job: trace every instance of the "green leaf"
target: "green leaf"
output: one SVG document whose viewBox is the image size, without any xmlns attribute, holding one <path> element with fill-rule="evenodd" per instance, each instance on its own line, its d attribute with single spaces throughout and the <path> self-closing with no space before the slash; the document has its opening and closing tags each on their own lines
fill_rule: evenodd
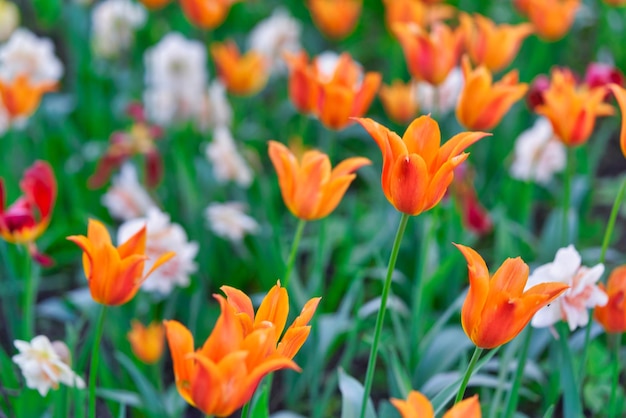
<svg viewBox="0 0 626 418">
<path fill-rule="evenodd" d="M 342 396 L 342 409 L 341 418 L 355 418 L 360 416 L 361 407 L 364 391 L 364 389 L 360 382 L 347 374 L 341 368 L 338 370 L 339 380 L 339 386 Z M 367 402 L 365 417 L 368 418 L 376 418 L 376 415 L 373 404 L 370 397 Z"/>
<path fill-rule="evenodd" d="M 143 409 L 151 416 L 155 417 L 162 417 L 165 408 L 162 402 L 162 398 L 155 388 L 129 358 L 118 350 L 115 354 L 116 359 L 130 375 L 137 388 L 141 396 L 142 404 L 137 406 L 138 408 Z"/>
</svg>

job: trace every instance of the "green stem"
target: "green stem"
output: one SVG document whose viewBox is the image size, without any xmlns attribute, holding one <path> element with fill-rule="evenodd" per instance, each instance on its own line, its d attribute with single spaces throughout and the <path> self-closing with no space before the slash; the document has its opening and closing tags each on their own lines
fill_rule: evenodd
<svg viewBox="0 0 626 418">
<path fill-rule="evenodd" d="M 508 418 L 513 416 L 517 407 L 519 396 L 519 391 L 529 349 L 533 328 L 529 327 L 525 334 L 521 353 L 519 357 L 515 374 L 511 389 L 507 396 L 506 408 L 503 417 Z"/>
<path fill-rule="evenodd" d="M 568 147 L 567 151 L 566 170 L 564 174 L 564 198 L 563 203 L 562 236 L 562 243 L 564 247 L 570 244 L 572 240 L 569 233 L 569 218 L 571 195 L 571 186 L 573 174 L 573 166 L 574 148 Z"/>
<path fill-rule="evenodd" d="M 104 320 L 106 311 L 106 306 L 102 305 L 99 317 L 96 324 L 94 343 L 92 350 L 92 355 L 89 372 L 89 418 L 96 418 L 96 395 L 95 395 L 97 375 L 97 371 L 99 360 L 101 338 L 102 338 Z"/>
<path fill-rule="evenodd" d="M 576 418 L 584 416 L 581 403 L 582 398 L 579 394 L 569 342 L 569 329 L 567 323 L 561 322 L 555 325 L 559 336 L 558 342 L 559 352 L 559 358 L 560 382 L 563 395 L 563 417 L 568 418 Z"/>
<path fill-rule="evenodd" d="M 610 399 L 609 406 L 609 413 L 608 418 L 611 418 L 619 416 L 617 397 L 617 389 L 619 384 L 620 368 L 620 361 L 621 341 L 622 337 L 621 333 L 619 333 L 614 335 L 614 366 L 612 380 Z"/>
<path fill-rule="evenodd" d="M 283 287 L 287 288 L 289 283 L 292 270 L 294 266 L 298 248 L 303 232 L 306 222 L 305 220 L 300 219 L 297 227 L 292 245 L 286 266 L 285 270 L 284 281 Z"/>
<path fill-rule="evenodd" d="M 27 248 L 23 246 L 24 250 L 24 278 L 25 282 L 24 299 L 24 320 L 22 326 L 22 338 L 27 341 L 28 341 L 34 337 L 34 319 L 35 301 L 37 293 L 38 281 L 38 274 L 34 274 L 32 266 L 33 260 Z"/>
<path fill-rule="evenodd" d="M 243 418 L 248 418 L 249 416 L 250 411 L 250 407 L 252 400 L 252 399 L 249 401 L 243 406 L 240 417 Z"/>
<path fill-rule="evenodd" d="M 604 263 L 606 255 L 614 229 L 616 221 L 626 190 L 626 179 L 624 179 L 615 198 L 605 232 L 602 243 L 599 263 Z M 586 366 L 592 321 L 590 319 L 585 330 L 585 336 L 582 354 L 582 359 L 579 374 L 579 391 L 582 387 Z M 593 317 L 593 313 L 591 313 L 589 317 Z"/>
<path fill-rule="evenodd" d="M 483 348 L 476 347 L 472 356 L 469 363 L 455 399 L 455 404 L 459 403 L 463 398 L 467 385 L 472 374 L 474 368 L 479 358 L 483 351 Z"/>
<path fill-rule="evenodd" d="M 369 357 L 360 414 L 360 418 L 364 418 L 373 380 L 379 342 L 382 331 L 387 301 L 390 292 L 392 275 L 394 270 L 401 243 L 410 215 L 403 213 L 398 227 L 390 256 L 387 272 L 381 296 L 381 304 L 377 316 L 373 341 Z"/>
</svg>

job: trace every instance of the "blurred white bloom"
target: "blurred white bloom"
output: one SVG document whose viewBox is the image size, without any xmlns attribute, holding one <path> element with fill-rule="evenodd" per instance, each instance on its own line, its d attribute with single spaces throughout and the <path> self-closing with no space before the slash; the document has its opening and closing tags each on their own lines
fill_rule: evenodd
<svg viewBox="0 0 626 418">
<path fill-rule="evenodd" d="M 566 320 L 571 331 L 580 326 L 585 326 L 589 320 L 588 308 L 607 305 L 608 299 L 607 294 L 595 284 L 604 272 L 604 264 L 598 264 L 591 268 L 581 265 L 581 257 L 572 244 L 567 247 L 559 249 L 553 262 L 538 267 L 530 276 L 526 285 L 526 290 L 541 283 L 552 282 L 564 283 L 571 286 L 564 293 L 551 303 L 538 311 L 531 320 L 531 325 L 538 328 L 550 326 L 562 320 Z"/>
<path fill-rule="evenodd" d="M 514 160 L 510 169 L 510 173 L 513 178 L 526 181 L 533 180 L 544 185 L 549 182 L 554 174 L 563 170 L 566 164 L 566 151 L 565 146 L 555 137 L 552 126 L 548 119 L 540 117 L 531 128 L 521 133 L 517 139 L 515 145 Z"/>
<path fill-rule="evenodd" d="M 0 101 L 0 136 L 2 136 L 9 128 L 11 123 L 8 112 L 7 111 L 3 104 Z"/>
<path fill-rule="evenodd" d="M 232 124 L 232 109 L 227 99 L 225 86 L 218 80 L 214 80 L 209 87 L 207 93 L 204 97 L 202 106 L 199 111 L 197 118 L 198 125 L 200 130 L 204 131 L 212 127 L 229 126 Z"/>
<path fill-rule="evenodd" d="M 145 75 L 146 90 L 144 94 L 144 102 L 148 116 L 153 121 L 160 124 L 167 125 L 180 120 L 186 120 L 199 114 L 206 102 L 205 94 L 207 85 L 206 54 L 205 48 L 201 42 L 185 39 L 180 33 L 169 33 L 157 45 L 147 50 L 144 56 L 146 70 Z"/>
<path fill-rule="evenodd" d="M 121 168 L 119 174 L 113 177 L 111 186 L 102 197 L 102 204 L 107 207 L 112 217 L 123 220 L 127 220 L 145 216 L 150 208 L 156 206 L 147 192 L 139 182 L 135 168 L 132 164 L 126 163 Z"/>
<path fill-rule="evenodd" d="M 445 81 L 439 87 L 435 87 L 426 82 L 417 82 L 417 99 L 423 113 L 428 113 L 432 112 L 438 115 L 445 115 L 456 107 L 457 101 L 463 86 L 464 80 L 461 68 L 457 67 L 452 69 Z"/>
<path fill-rule="evenodd" d="M 177 254 L 166 263 L 152 273 L 142 285 L 142 289 L 148 291 L 154 291 L 164 294 L 169 294 L 174 286 L 187 287 L 190 282 L 190 274 L 194 273 L 197 269 L 194 259 L 198 251 L 198 243 L 188 241 L 187 235 L 183 228 L 178 224 L 170 222 L 170 216 L 155 207 L 151 207 L 148 211 L 146 218 L 129 220 L 121 225 L 118 231 L 118 242 L 124 242 L 146 225 L 147 229 L 146 254 L 149 258 L 145 263 L 144 274 L 152 268 L 154 261 L 167 252 L 173 251 Z"/>
<path fill-rule="evenodd" d="M 26 380 L 26 384 L 29 388 L 38 390 L 41 396 L 46 396 L 50 388 L 57 389 L 60 383 L 81 389 L 85 387 L 83 379 L 74 373 L 69 365 L 69 351 L 63 343 L 59 342 L 51 343 L 46 336 L 40 335 L 32 339 L 30 343 L 26 341 L 16 340 L 14 342 L 15 347 L 19 350 L 19 354 L 12 357 L 13 362 L 17 364 Z"/>
<path fill-rule="evenodd" d="M 18 26 L 19 25 L 20 15 L 18 7 L 13 3 L 9 1 L 5 0 L 0 0 L 0 42 L 7 40 Z"/>
<path fill-rule="evenodd" d="M 283 52 L 298 52 L 300 49 L 300 42 L 301 26 L 299 21 L 290 16 L 285 9 L 279 8 L 268 18 L 262 21 L 255 26 L 250 33 L 249 38 L 249 48 L 258 52 L 268 60 L 272 72 L 285 72 L 287 67 L 282 56 Z"/>
<path fill-rule="evenodd" d="M 233 138 L 229 128 L 223 126 L 219 126 L 214 130 L 213 137 L 213 141 L 206 147 L 206 155 L 208 160 L 212 163 L 214 176 L 220 182 L 234 181 L 239 185 L 243 187 L 248 187 L 251 183 L 253 178 L 251 170 L 244 159 L 238 152 Z"/>
<path fill-rule="evenodd" d="M 129 0 L 105 0 L 98 3 L 93 7 L 92 14 L 92 38 L 94 50 L 96 53 L 106 58 L 114 57 L 124 50 L 128 50 L 132 44 L 134 39 L 134 32 L 145 24 L 146 18 L 146 11 L 142 5 L 134 3 Z"/>
<path fill-rule="evenodd" d="M 240 242 L 246 234 L 253 234 L 257 232 L 259 227 L 258 223 L 252 218 L 244 213 L 244 206 L 238 202 L 228 202 L 226 203 L 214 203 L 209 205 L 205 211 L 205 215 L 208 221 L 209 226 L 216 235 L 230 240 L 233 242 Z"/>
<path fill-rule="evenodd" d="M 18 28 L 4 45 L 0 47 L 0 78 L 8 81 L 12 80 L 18 75 L 22 74 L 27 76 L 30 81 L 34 83 L 47 82 L 55 82 L 59 81 L 63 74 L 63 65 L 54 53 L 54 46 L 51 40 L 37 37 L 31 32 L 23 28 Z"/>
</svg>

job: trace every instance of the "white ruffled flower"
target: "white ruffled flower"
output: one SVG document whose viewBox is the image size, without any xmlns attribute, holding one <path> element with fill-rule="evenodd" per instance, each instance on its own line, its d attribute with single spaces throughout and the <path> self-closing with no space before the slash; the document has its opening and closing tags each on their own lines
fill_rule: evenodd
<svg viewBox="0 0 626 418">
<path fill-rule="evenodd" d="M 272 72 L 277 72 L 284 73 L 287 67 L 282 56 L 283 52 L 296 52 L 300 50 L 300 42 L 301 26 L 299 21 L 290 16 L 285 9 L 279 8 L 268 18 L 262 21 L 255 26 L 250 33 L 249 38 L 249 49 L 257 51 L 268 60 Z"/>
<path fill-rule="evenodd" d="M 51 40 L 43 38 L 39 38 L 27 29 L 19 28 L 13 32 L 6 44 L 0 47 L 0 78 L 7 81 L 12 81 L 17 75 L 25 75 L 32 83 L 49 82 L 55 82 L 59 81 L 63 74 L 63 66 L 60 60 L 56 56 L 54 52 L 54 46 Z"/>
<path fill-rule="evenodd" d="M 145 52 L 144 59 L 146 69 L 145 76 L 146 90 L 144 94 L 144 102 L 148 116 L 153 121 L 166 126 L 176 121 L 183 121 L 199 115 L 205 105 L 206 100 L 205 93 L 207 88 L 206 51 L 201 42 L 185 39 L 180 33 L 169 33 L 156 45 Z"/>
<path fill-rule="evenodd" d="M 247 187 L 251 184 L 253 177 L 252 172 L 244 159 L 238 152 L 233 137 L 228 127 L 220 126 L 214 130 L 213 141 L 206 147 L 206 155 L 208 160 L 212 163 L 214 176 L 220 182 L 234 181 L 239 185 L 243 187 Z"/>
<path fill-rule="evenodd" d="M 96 53 L 106 58 L 114 57 L 123 51 L 129 49 L 133 42 L 134 38 L 134 32 L 145 24 L 146 18 L 146 11 L 142 5 L 134 3 L 129 0 L 105 0 L 95 5 L 92 12 L 92 34 L 93 46 Z"/>
<path fill-rule="evenodd" d="M 122 220 L 129 220 L 147 215 L 149 209 L 156 206 L 147 192 L 138 181 L 138 177 L 134 165 L 127 163 L 121 167 L 119 174 L 113 177 L 111 186 L 102 197 L 102 204 L 107 207 L 112 217 Z"/>
<path fill-rule="evenodd" d="M 416 90 L 418 102 L 423 113 L 428 113 L 433 112 L 439 115 L 445 115 L 455 108 L 461 91 L 463 87 L 464 81 L 463 75 L 461 69 L 457 67 L 450 71 L 449 75 L 438 88 L 426 82 L 418 82 Z M 437 109 L 434 108 L 437 101 Z"/>
<path fill-rule="evenodd" d="M 20 14 L 17 5 L 9 1 L 5 0 L 0 0 L 0 41 L 6 41 L 16 29 L 18 27 L 20 19 Z"/>
<path fill-rule="evenodd" d="M 14 342 L 15 347 L 19 350 L 19 354 L 12 357 L 13 362 L 17 364 L 26 380 L 26 384 L 29 388 L 37 390 L 41 396 L 46 396 L 50 389 L 57 389 L 60 383 L 81 389 L 85 387 L 85 382 L 69 367 L 69 352 L 66 345 L 61 342 L 51 343 L 46 336 L 40 335 L 32 339 L 30 343 L 26 341 L 16 340 Z"/>
<path fill-rule="evenodd" d="M 234 242 L 240 242 L 246 234 L 253 234 L 257 232 L 259 228 L 258 223 L 244 212 L 244 206 L 238 202 L 228 202 L 226 203 L 213 203 L 208 206 L 205 213 L 210 228 L 216 235 Z"/>
<path fill-rule="evenodd" d="M 541 283 L 552 282 L 557 282 L 566 284 L 570 286 L 564 293 L 548 305 L 538 311 L 531 320 L 531 325 L 538 328 L 550 326 L 562 320 L 566 320 L 571 331 L 579 327 L 585 326 L 589 320 L 589 314 L 588 309 L 597 306 L 604 306 L 609 301 L 606 293 L 596 285 L 604 271 L 604 264 L 598 264 L 590 268 L 581 265 L 581 257 L 572 244 L 567 247 L 559 249 L 553 262 L 538 267 L 530 276 L 526 285 L 526 290 Z"/>
<path fill-rule="evenodd" d="M 232 122 L 232 109 L 227 98 L 225 86 L 218 80 L 214 80 L 210 85 L 207 92 L 204 96 L 202 105 L 197 116 L 197 121 L 199 129 L 203 131 L 213 128 L 223 126 L 231 126 Z"/>
<path fill-rule="evenodd" d="M 137 232 L 145 225 L 147 229 L 146 250 L 147 259 L 144 269 L 144 275 L 150 270 L 157 259 L 167 252 L 173 251 L 177 254 L 166 263 L 152 273 L 142 285 L 142 289 L 146 291 L 154 291 L 165 295 L 170 293 L 174 286 L 187 287 L 190 282 L 190 277 L 197 269 L 194 259 L 199 249 L 197 242 L 189 242 L 187 235 L 181 225 L 171 222 L 168 214 L 161 212 L 156 206 L 149 209 L 146 217 L 127 221 L 120 226 L 118 232 L 118 242 L 124 242 Z"/>
<path fill-rule="evenodd" d="M 537 119 L 533 126 L 520 134 L 515 143 L 514 161 L 510 169 L 510 173 L 513 178 L 526 181 L 534 180 L 538 183 L 545 184 L 551 180 L 554 174 L 563 170 L 566 164 L 566 151 L 565 146 L 555 137 L 551 123 L 548 119 L 542 117 Z"/>
</svg>

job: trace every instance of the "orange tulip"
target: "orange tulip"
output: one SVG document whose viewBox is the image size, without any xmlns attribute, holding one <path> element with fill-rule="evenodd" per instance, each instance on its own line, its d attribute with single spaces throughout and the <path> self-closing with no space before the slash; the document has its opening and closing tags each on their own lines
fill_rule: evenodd
<svg viewBox="0 0 626 418">
<path fill-rule="evenodd" d="M 331 164 L 328 156 L 320 151 L 312 150 L 304 153 L 300 162 L 289 149 L 282 144 L 275 141 L 269 141 L 269 156 L 276 170 L 283 199 L 289 210 L 298 218 L 304 220 L 316 220 L 328 216 L 338 205 L 351 183 L 356 177 L 355 171 L 363 166 L 371 164 L 370 159 L 359 157 L 348 158 L 331 170 Z"/>
<path fill-rule="evenodd" d="M 338 130 L 344 128 L 352 123 L 351 117 L 362 116 L 368 109 L 381 83 L 381 74 L 376 72 L 368 72 L 364 74 L 359 64 L 353 60 L 348 53 L 343 53 L 337 58 L 330 55 L 321 55 L 316 58 L 313 65 L 317 83 L 317 90 L 312 97 L 316 105 L 316 114 L 322 123 L 328 128 Z"/>
<path fill-rule="evenodd" d="M 308 64 L 309 59 L 306 52 L 303 50 L 297 54 L 293 54 L 286 52 L 284 56 L 289 72 L 288 88 L 291 101 L 298 111 L 304 114 L 314 113 L 317 105 L 317 98 L 319 94 L 319 89 L 316 78 L 314 67 Z"/>
<path fill-rule="evenodd" d="M 280 369 L 287 369 L 299 370 L 298 366 L 289 358 L 276 350 L 278 332 L 274 323 L 268 321 L 246 334 L 235 308 L 219 295 L 214 295 L 220 304 L 221 314 L 217 321 L 211 334 L 201 348 L 194 351 L 194 342 L 191 333 L 183 325 L 176 321 L 165 321 L 166 333 L 173 362 L 176 385 L 180 395 L 189 403 L 208 415 L 213 415 L 221 417 L 230 415 L 249 401 L 259 383 L 267 374 Z"/>
<path fill-rule="evenodd" d="M 167 4 L 171 2 L 171 0 L 140 0 L 141 3 L 149 9 L 152 10 L 157 10 L 162 8 Z"/>
<path fill-rule="evenodd" d="M 451 18 L 454 16 L 456 10 L 453 6 L 438 4 L 429 5 L 421 0 L 383 0 L 385 8 L 385 16 L 387 27 L 391 30 L 395 24 L 403 24 L 412 23 L 424 27 L 428 26 L 435 22 Z"/>
<path fill-rule="evenodd" d="M 458 30 L 454 31 L 441 22 L 436 22 L 429 33 L 419 26 L 410 24 L 397 24 L 391 28 L 402 46 L 409 71 L 414 78 L 428 82 L 432 85 L 437 86 L 445 80 L 450 72 L 458 64 L 462 43 L 462 32 Z"/>
<path fill-rule="evenodd" d="M 493 83 L 491 73 L 484 65 L 472 70 L 467 56 L 465 56 L 462 63 L 465 82 L 458 99 L 456 110 L 457 119 L 465 128 L 477 130 L 489 130 L 495 127 L 515 102 L 523 98 L 529 86 L 525 83 L 518 83 L 518 71 L 514 70 L 505 75 L 500 81 Z"/>
<path fill-rule="evenodd" d="M 384 110 L 391 120 L 399 124 L 405 124 L 414 119 L 419 109 L 415 85 L 413 82 L 405 83 L 399 80 L 395 80 L 390 86 L 384 85 L 380 89 L 379 94 Z"/>
<path fill-rule="evenodd" d="M 32 115 L 38 107 L 42 97 L 46 93 L 55 90 L 56 83 L 48 82 L 33 84 L 26 75 L 18 75 L 12 82 L 8 82 L 0 80 L 0 100 L 6 111 L 11 119 L 28 117 Z"/>
<path fill-rule="evenodd" d="M 519 8 L 526 11 L 528 17 L 532 23 L 538 36 L 544 40 L 549 41 L 556 41 L 564 37 L 573 23 L 576 14 L 581 4 L 581 0 L 528 0 L 518 5 Z"/>
<path fill-rule="evenodd" d="M 620 147 L 625 158 L 626 156 L 626 89 L 616 84 L 612 84 L 608 86 L 615 96 L 617 100 L 621 113 L 622 117 L 621 121 L 620 142 Z"/>
<path fill-rule="evenodd" d="M 325 36 L 338 40 L 346 37 L 353 31 L 360 15 L 362 6 L 362 0 L 308 0 L 307 5 L 313 21 L 315 25 Z"/>
<path fill-rule="evenodd" d="M 202 29 L 214 29 L 222 24 L 229 12 L 232 5 L 239 0 L 180 0 L 181 7 L 186 17 L 193 25 Z"/>
<path fill-rule="evenodd" d="M 429 400 L 424 395 L 414 390 L 410 392 L 406 401 L 393 398 L 389 400 L 400 413 L 402 418 L 435 418 L 434 410 Z M 477 394 L 472 397 L 464 400 L 455 405 L 443 415 L 443 418 L 481 418 L 481 411 Z"/>
<path fill-rule="evenodd" d="M 493 72 L 499 71 L 508 66 L 517 54 L 524 39 L 530 35 L 533 31 L 533 27 L 530 23 L 525 23 L 517 25 L 509 25 L 507 24 L 497 25 L 491 20 L 479 14 L 475 14 L 473 18 L 464 13 L 460 18 L 461 26 L 464 36 L 465 47 L 468 52 L 470 57 L 475 65 L 483 65 Z"/>
<path fill-rule="evenodd" d="M 614 109 L 603 101 L 608 88 L 601 86 L 589 89 L 586 85 L 577 86 L 575 78 L 569 71 L 560 69 L 553 69 L 549 88 L 543 92 L 544 103 L 535 107 L 535 112 L 548 118 L 552 125 L 556 136 L 567 146 L 576 146 L 585 143 L 589 138 L 594 128 L 597 116 L 606 116 L 614 113 Z"/>
<path fill-rule="evenodd" d="M 594 317 L 603 327 L 607 333 L 621 333 L 626 332 L 626 266 L 622 266 L 613 270 L 608 280 L 606 289 L 603 284 L 599 284 L 599 287 L 608 294 L 609 300 L 607 304 L 603 306 L 597 306 L 594 311 Z"/>
<path fill-rule="evenodd" d="M 388 200 L 398 211 L 411 215 L 417 215 L 432 208 L 440 202 L 454 177 L 454 168 L 463 162 L 469 154 L 462 152 L 469 146 L 489 134 L 481 132 L 464 132 L 455 136 L 440 147 L 441 135 L 437 122 L 429 116 L 421 116 L 411 123 L 402 138 L 385 127 L 370 119 L 364 118 L 355 119 L 364 127 L 377 143 L 383 155 L 382 188 Z"/>
<path fill-rule="evenodd" d="M 217 74 L 230 93 L 242 96 L 247 96 L 255 94 L 259 91 L 266 85 L 269 75 L 269 71 L 267 63 L 264 57 L 256 51 L 250 50 L 241 56 L 237 46 L 234 42 L 230 40 L 224 43 L 215 42 L 211 44 L 210 51 L 215 63 Z"/>
<path fill-rule="evenodd" d="M 165 330 L 163 324 L 157 322 L 153 322 L 147 327 L 138 321 L 134 319 L 131 323 L 132 329 L 127 335 L 132 350 L 134 354 L 138 359 L 147 364 L 154 364 L 161 358 L 164 347 Z"/>
<path fill-rule="evenodd" d="M 281 287 L 279 280 L 264 298 L 255 315 L 251 300 L 245 293 L 235 288 L 223 285 L 220 289 L 226 294 L 228 304 L 234 308 L 241 323 L 245 337 L 257 330 L 264 329 L 269 322 L 275 327 L 276 335 L 280 336 L 285 328 L 289 309 L 289 301 L 286 287 Z M 309 299 L 303 308 L 300 314 L 286 331 L 276 348 L 279 354 L 292 360 L 306 340 L 310 332 L 310 328 L 308 324 L 316 310 L 321 297 Z"/>
<path fill-rule="evenodd" d="M 133 298 L 143 282 L 154 270 L 173 257 L 175 253 L 169 252 L 160 257 L 146 275 L 143 274 L 145 260 L 146 242 L 146 227 L 143 228 L 117 248 L 113 246 L 108 232 L 104 225 L 98 221 L 89 219 L 87 236 L 80 235 L 66 237 L 73 242 L 83 250 L 83 266 L 88 282 L 92 298 L 98 303 L 111 306 L 115 306 L 125 304 Z"/>
<path fill-rule="evenodd" d="M 490 349 L 505 344 L 517 336 L 528 323 L 536 312 L 562 294 L 569 286 L 563 283 L 552 282 L 542 283 L 524 291 L 529 274 L 528 265 L 523 262 L 521 258 L 507 259 L 491 278 L 485 262 L 476 251 L 463 245 L 455 244 L 467 260 L 469 275 L 469 290 L 462 309 L 462 326 L 467 335 L 477 347 Z"/>
</svg>

